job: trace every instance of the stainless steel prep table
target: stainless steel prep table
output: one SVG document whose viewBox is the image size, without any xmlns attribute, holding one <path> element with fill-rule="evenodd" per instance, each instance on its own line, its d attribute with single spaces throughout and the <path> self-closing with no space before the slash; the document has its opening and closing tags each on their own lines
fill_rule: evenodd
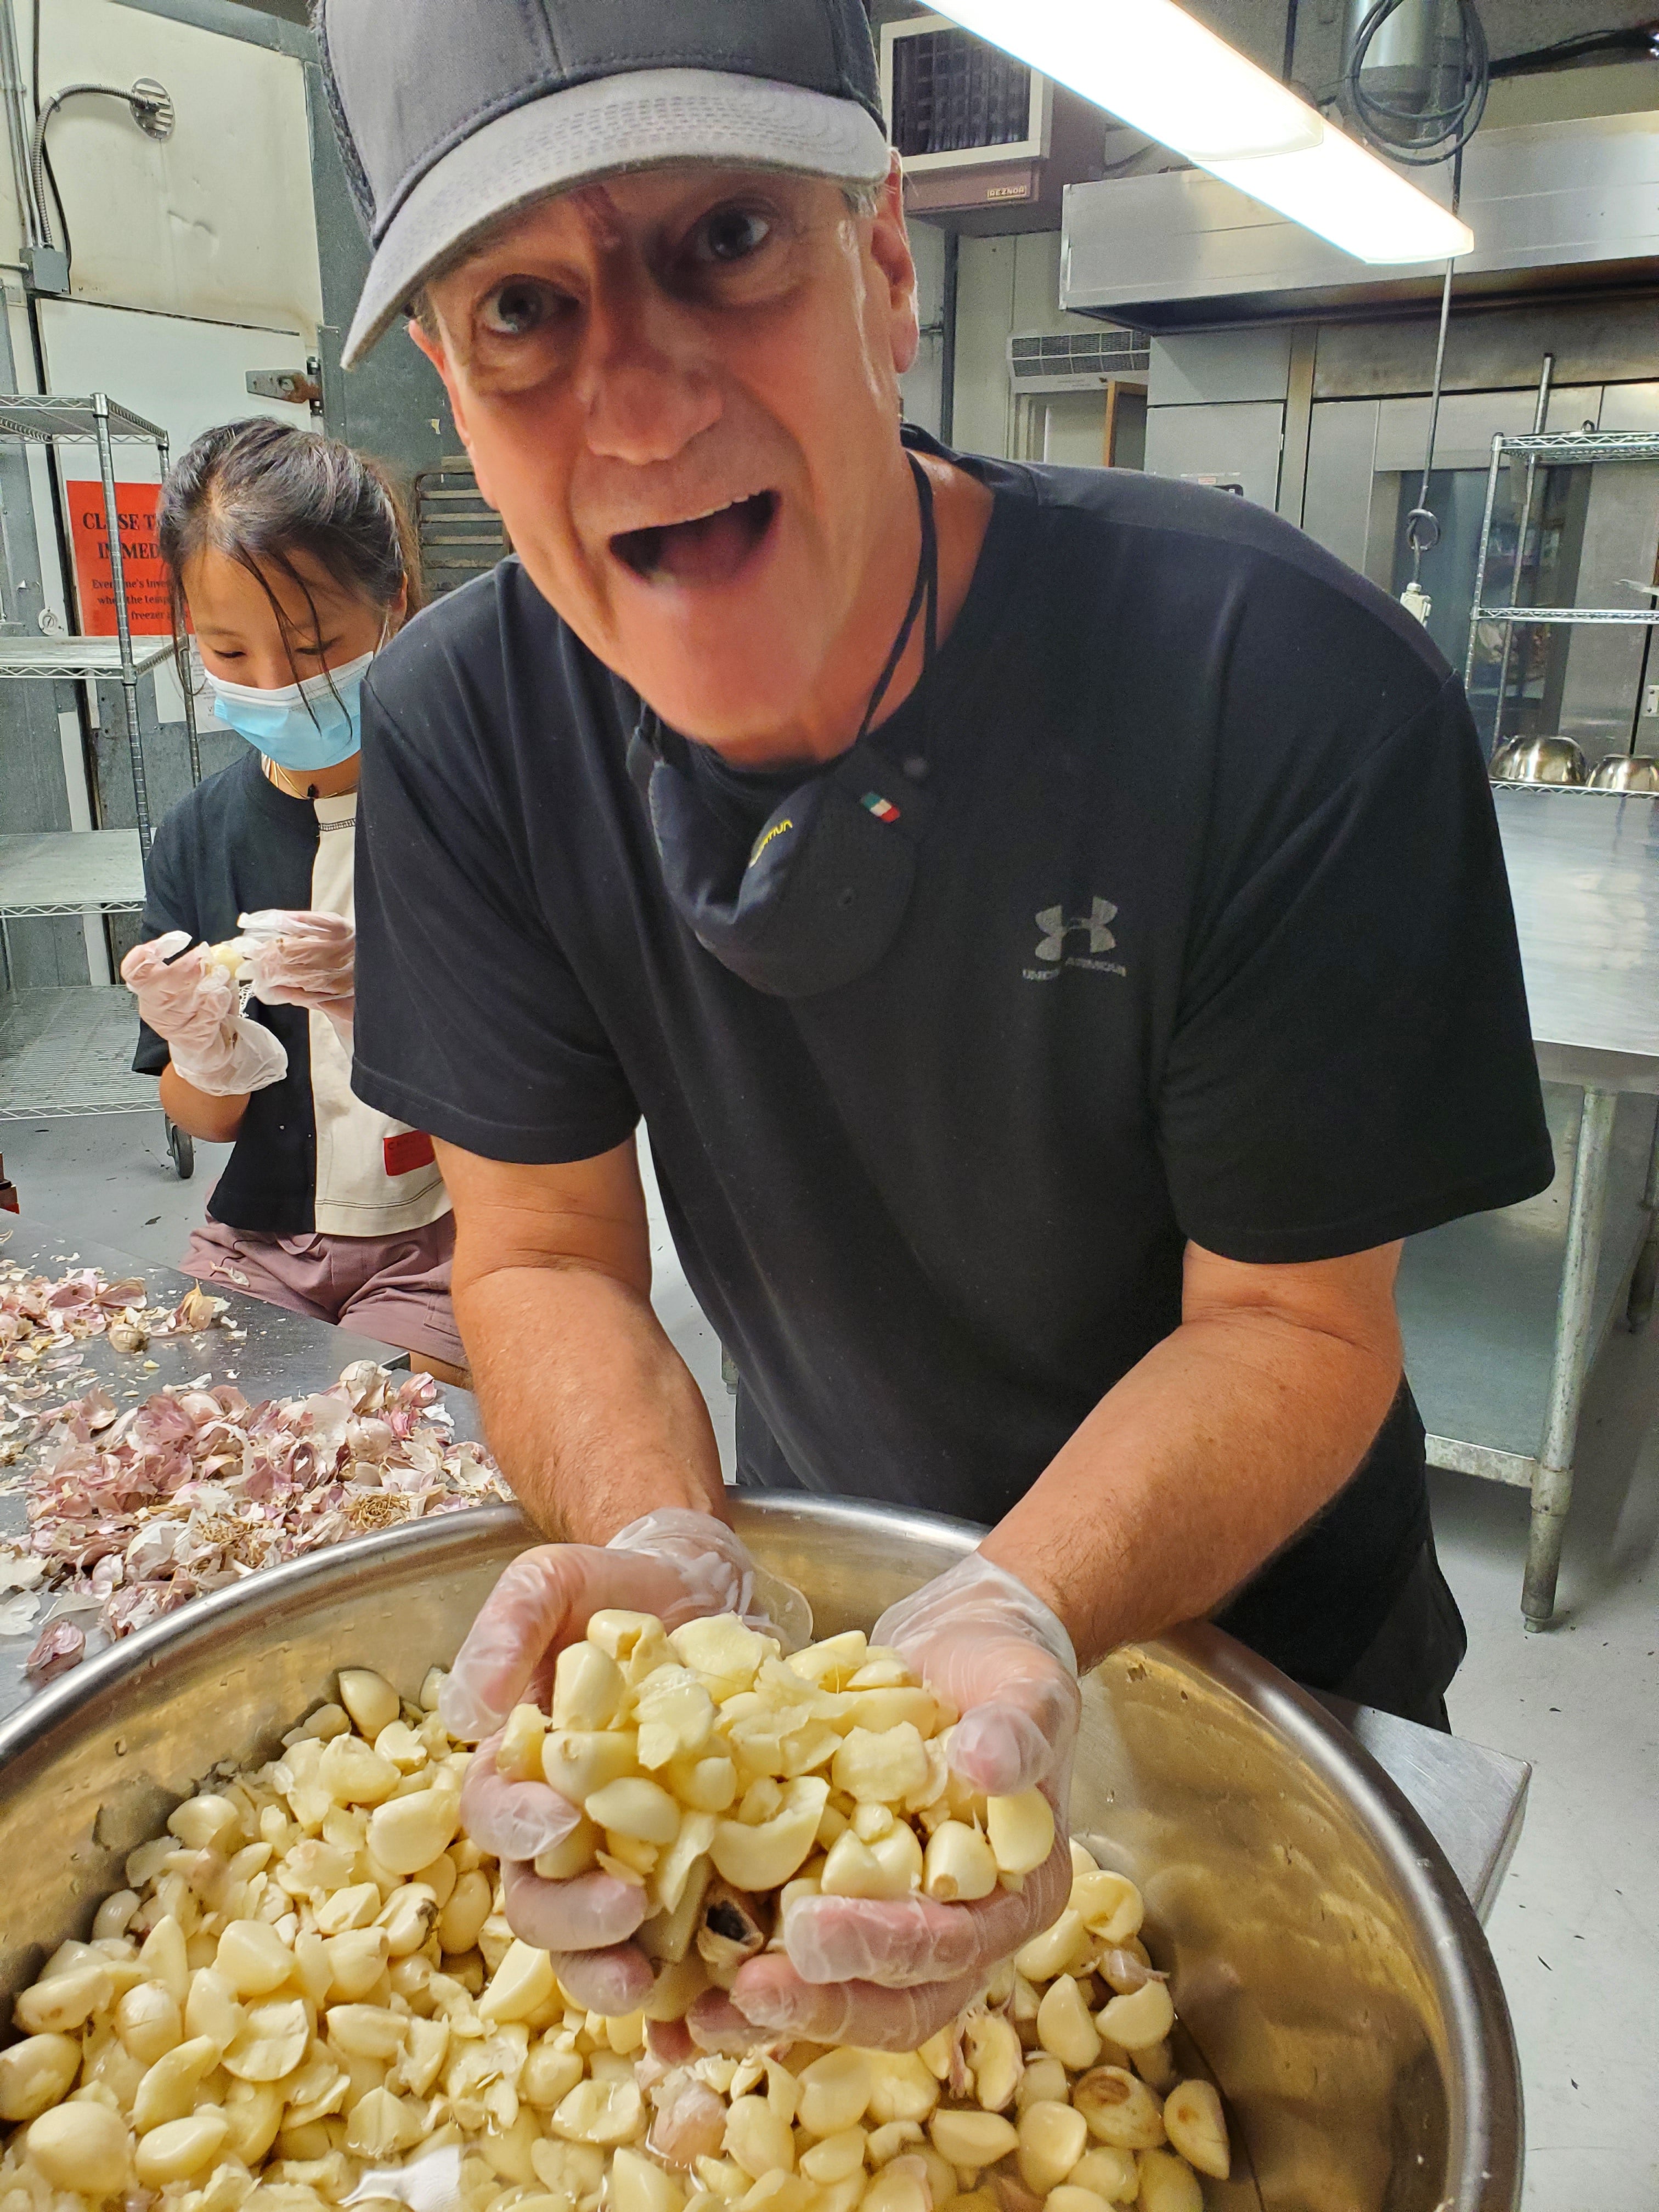
<svg viewBox="0 0 1659 2212">
<path fill-rule="evenodd" d="M 1331 1708 L 1404 1790 L 1437 1837 L 1478 1911 L 1485 1917 L 1519 1833 L 1530 1769 L 1522 1763 L 1385 1715 L 1328 1700 Z M 245 1297 L 231 1296 L 232 1317 L 247 1341 L 235 1345 L 217 1328 L 193 1337 L 157 1339 L 146 1355 L 120 1355 L 100 1337 L 77 1345 L 86 1359 L 72 1382 L 103 1381 L 124 1394 L 187 1382 L 210 1370 L 216 1381 L 234 1378 L 250 1401 L 326 1387 L 353 1358 L 401 1361 L 404 1354 Z M 112 1280 L 143 1275 L 149 1304 L 177 1303 L 191 1279 L 170 1269 L 145 1266 L 126 1255 L 71 1243 L 50 1231 L 23 1222 L 0 1247 L 0 1261 L 19 1261 L 34 1272 L 56 1275 L 76 1265 L 98 1267 Z M 16 1710 L 32 1694 L 21 1669 L 41 1625 L 38 1620 L 22 1637 L 0 1639 L 0 1720 Z M 479 1435 L 476 1401 L 466 1391 L 444 1389 L 458 1438 Z M 23 1498 L 0 1497 L 0 1539 L 15 1535 L 24 1525 Z M 155 1373 L 141 1368 L 145 1357 L 156 1360 Z"/>
<path fill-rule="evenodd" d="M 143 1354 L 122 1354 L 100 1335 L 74 1344 L 85 1364 L 60 1379 L 65 1397 L 100 1381 L 125 1404 L 168 1385 L 180 1385 L 210 1371 L 215 1382 L 234 1381 L 250 1402 L 325 1389 L 350 1362 L 368 1358 L 392 1366 L 407 1365 L 406 1352 L 318 1322 L 213 1283 L 206 1287 L 229 1300 L 228 1318 L 246 1340 L 235 1343 L 218 1327 L 197 1334 L 155 1338 Z M 96 1267 L 111 1281 L 143 1278 L 149 1304 L 176 1304 L 195 1279 L 176 1270 L 145 1263 L 125 1253 L 78 1242 L 24 1219 L 0 1235 L 0 1264 L 19 1263 L 33 1273 L 55 1277 L 79 1267 Z M 50 1605 L 24 1635 L 0 1639 L 0 1715 L 15 1709 L 29 1692 L 21 1669 Z M 467 1392 L 444 1389 L 458 1439 L 478 1436 L 476 1402 Z M 24 1497 L 0 1495 L 0 1541 L 16 1538 L 27 1526 Z"/>
<path fill-rule="evenodd" d="M 1529 1489 L 1533 1506 L 1522 1605 L 1526 1627 L 1542 1628 L 1552 1617 L 1585 1384 L 1595 1355 L 1623 1304 L 1635 1327 L 1650 1317 L 1659 1246 L 1659 1146 L 1653 1102 L 1659 1094 L 1659 800 L 1571 787 L 1507 786 L 1494 793 L 1515 906 L 1539 1069 L 1545 1081 L 1580 1091 L 1576 1133 L 1559 1133 L 1571 1157 L 1571 1193 L 1450 1225 L 1408 1244 L 1399 1289 L 1409 1373 L 1429 1431 L 1430 1463 Z"/>
</svg>

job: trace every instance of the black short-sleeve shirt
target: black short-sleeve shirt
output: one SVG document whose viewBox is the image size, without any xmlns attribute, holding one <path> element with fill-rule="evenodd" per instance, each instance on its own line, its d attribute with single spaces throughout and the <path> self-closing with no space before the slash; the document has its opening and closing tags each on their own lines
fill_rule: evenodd
<svg viewBox="0 0 1659 2212">
<path fill-rule="evenodd" d="M 643 1113 L 684 1268 L 798 1481 L 993 1522 L 1013 1504 L 1109 1388 L 1177 1324 L 1186 1241 L 1246 1262 L 1295 1262 L 1352 1253 L 1539 1190 L 1552 1173 L 1501 849 L 1481 757 L 1458 683 L 1412 617 L 1285 524 L 1237 499 L 1126 471 L 1071 471 L 968 459 L 996 499 L 970 592 L 927 682 L 875 734 L 895 763 L 922 755 L 936 811 L 899 933 L 867 975 L 805 1000 L 759 994 L 707 953 L 674 913 L 625 754 L 640 702 L 577 641 L 513 561 L 425 613 L 378 659 L 368 682 L 358 867 L 357 1091 L 371 1103 L 489 1158 L 556 1163 L 618 1145 Z M 1404 1400 L 1356 1480 L 1232 1612 L 1252 1642 L 1306 1680 L 1335 1681 L 1370 1639 L 1426 1531 L 1420 1426 Z"/>
</svg>

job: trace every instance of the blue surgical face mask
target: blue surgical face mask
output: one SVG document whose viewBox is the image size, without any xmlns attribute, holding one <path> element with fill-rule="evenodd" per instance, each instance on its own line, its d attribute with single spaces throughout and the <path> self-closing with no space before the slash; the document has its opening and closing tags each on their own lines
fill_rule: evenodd
<svg viewBox="0 0 1659 2212">
<path fill-rule="evenodd" d="M 262 690 L 230 682 L 205 671 L 217 716 L 281 768 L 297 773 L 315 772 L 341 764 L 358 750 L 361 744 L 361 686 L 365 673 L 374 656 L 373 651 L 289 686 Z"/>
</svg>

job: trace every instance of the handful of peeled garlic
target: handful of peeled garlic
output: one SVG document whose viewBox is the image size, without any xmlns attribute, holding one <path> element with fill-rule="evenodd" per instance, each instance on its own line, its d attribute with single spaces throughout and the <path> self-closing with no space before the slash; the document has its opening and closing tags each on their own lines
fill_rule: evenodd
<svg viewBox="0 0 1659 2212">
<path fill-rule="evenodd" d="M 741 1900 L 775 1897 L 778 1915 L 810 1893 L 884 1899 L 921 1892 L 938 1902 L 969 1902 L 1018 1882 L 1048 1858 L 1055 1838 L 1053 1813 L 1039 1790 L 987 1800 L 950 1769 L 948 1738 L 957 1718 L 892 1651 L 870 1646 L 861 1631 L 846 1632 L 784 1659 L 776 1643 L 729 1615 L 694 1620 L 670 1632 L 652 1615 L 609 1610 L 592 1616 L 584 1641 L 568 1646 L 557 1660 L 550 1717 L 526 1705 L 514 1711 L 495 1756 L 499 1771 L 514 1779 L 543 1779 L 582 1811 L 572 1833 L 535 1863 L 546 1879 L 567 1879 L 596 1866 L 646 1889 L 649 1911 L 640 1938 L 649 1955 L 673 1966 L 685 1960 L 694 1940 L 711 1979 L 729 1983 L 741 1960 L 767 1941 L 770 1918 Z"/>
</svg>

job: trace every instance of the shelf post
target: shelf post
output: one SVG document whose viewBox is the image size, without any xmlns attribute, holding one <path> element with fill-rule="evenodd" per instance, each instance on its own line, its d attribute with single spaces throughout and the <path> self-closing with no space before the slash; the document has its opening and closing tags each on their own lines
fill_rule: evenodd
<svg viewBox="0 0 1659 2212">
<path fill-rule="evenodd" d="M 1494 433 L 1486 496 L 1480 532 L 1464 675 L 1465 696 L 1471 693 L 1479 625 L 1499 473 L 1502 465 L 1504 441 L 1501 433 Z"/>
<path fill-rule="evenodd" d="M 1536 456 L 1529 452 L 1526 459 L 1523 491 L 1512 571 L 1510 604 L 1512 610 L 1518 605 L 1536 476 Z M 1504 626 L 1499 666 L 1494 731 L 1494 751 L 1503 740 L 1503 718 L 1516 625 L 1513 622 Z M 1544 435 L 1555 358 L 1552 353 L 1544 354 L 1534 414 L 1534 437 Z"/>
<path fill-rule="evenodd" d="M 174 661 L 181 688 L 192 787 L 199 785 L 202 775 L 198 733 L 196 721 L 187 636 L 182 638 L 174 633 Z M 164 484 L 170 468 L 170 444 L 164 434 L 156 439 L 161 478 Z"/>
<path fill-rule="evenodd" d="M 133 788 L 142 854 L 147 858 L 153 836 L 140 730 L 137 686 L 119 531 L 118 503 L 114 475 L 107 395 L 99 392 L 91 397 L 110 547 L 112 579 Z"/>
</svg>

